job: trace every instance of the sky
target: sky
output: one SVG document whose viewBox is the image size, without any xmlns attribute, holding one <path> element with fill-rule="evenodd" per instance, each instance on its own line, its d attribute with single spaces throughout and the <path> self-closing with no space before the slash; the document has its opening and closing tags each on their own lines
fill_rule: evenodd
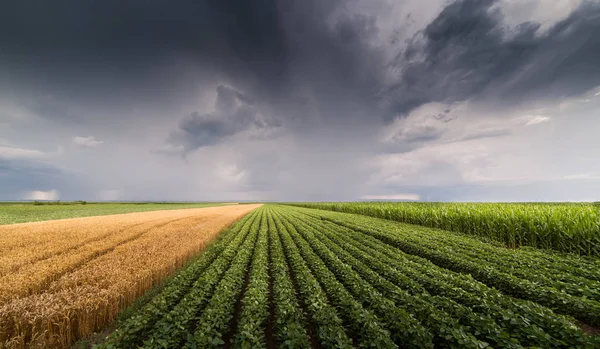
<svg viewBox="0 0 600 349">
<path fill-rule="evenodd" d="M 0 3 L 0 200 L 132 200 L 217 201 L 223 200 L 288 201 L 417 200 L 426 201 L 600 201 L 600 0 L 221 0 L 141 1 L 125 0 L 35 1 L 26 0 Z"/>
</svg>

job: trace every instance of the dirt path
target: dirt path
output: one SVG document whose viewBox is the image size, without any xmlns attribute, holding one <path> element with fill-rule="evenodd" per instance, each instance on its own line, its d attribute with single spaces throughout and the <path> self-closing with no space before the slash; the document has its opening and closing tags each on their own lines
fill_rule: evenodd
<svg viewBox="0 0 600 349">
<path fill-rule="evenodd" d="M 32 347 L 64 347 L 110 323 L 120 311 L 130 304 L 145 291 L 159 283 L 167 276 L 185 264 L 188 259 L 197 253 L 224 228 L 261 205 L 235 205 L 204 208 L 146 212 L 17 224 L 0 227 L 0 331 L 0 347 L 21 347 L 26 343 Z"/>
</svg>

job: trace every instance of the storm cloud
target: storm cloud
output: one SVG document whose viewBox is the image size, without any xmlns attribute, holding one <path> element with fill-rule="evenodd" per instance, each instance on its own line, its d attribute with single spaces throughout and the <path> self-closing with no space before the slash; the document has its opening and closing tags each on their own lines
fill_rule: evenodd
<svg viewBox="0 0 600 349">
<path fill-rule="evenodd" d="M 87 180 L 88 189 L 80 194 L 119 192 L 119 198 L 158 198 L 168 192 L 171 198 L 193 198 L 194 191 L 203 197 L 198 199 L 349 200 L 367 196 L 432 197 L 424 193 L 438 189 L 444 193 L 456 192 L 442 186 L 482 185 L 480 181 L 515 180 L 514 174 L 503 171 L 512 158 L 526 152 L 529 144 L 550 144 L 550 137 L 568 137 L 594 129 L 589 110 L 597 110 L 596 89 L 600 85 L 600 1 L 568 0 L 569 8 L 540 0 L 185 0 L 174 3 L 107 0 L 8 2 L 0 5 L 0 138 L 11 142 L 11 149 L 28 149 L 40 152 L 63 147 L 61 156 L 44 161 L 61 170 L 52 176 L 64 174 Z M 521 179 L 526 186 L 546 171 L 554 173 L 549 181 L 571 175 L 552 168 L 551 156 L 567 156 L 583 145 L 573 141 L 568 149 L 530 150 L 537 167 L 521 171 L 532 174 Z M 60 180 L 45 185 L 32 167 L 27 170 L 36 176 L 30 187 L 18 190 L 56 190 L 77 194 Z M 600 171 L 593 165 L 572 164 L 575 173 Z M 4 166 L 4 177 L 13 180 L 12 167 Z M 557 124 L 572 133 L 553 133 Z M 514 5 L 524 9 L 513 19 Z M 513 148 L 512 143 L 527 148 L 525 152 Z M 453 179 L 440 181 L 437 174 Z"/>
<path fill-rule="evenodd" d="M 223 138 L 247 131 L 254 130 L 266 135 L 273 134 L 282 124 L 276 119 L 262 114 L 252 100 L 240 92 L 226 86 L 221 85 L 217 87 L 217 96 L 213 113 L 201 115 L 197 112 L 193 112 L 181 121 L 178 129 L 169 136 L 168 143 L 175 149 L 180 149 L 184 154 L 201 147 L 213 145 L 217 143 Z"/>
<path fill-rule="evenodd" d="M 389 88 L 387 98 L 393 110 L 402 113 L 427 102 L 457 102 L 475 98 L 488 99 L 498 103 L 517 103 L 533 98 L 551 99 L 577 96 L 598 85 L 600 74 L 597 62 L 600 58 L 600 2 L 584 1 L 577 9 L 545 31 L 540 30 L 541 23 L 525 22 L 513 27 L 506 26 L 498 0 L 464 0 L 451 3 L 430 23 L 410 40 L 406 48 L 394 61 L 394 66 L 401 70 L 400 79 Z"/>
</svg>

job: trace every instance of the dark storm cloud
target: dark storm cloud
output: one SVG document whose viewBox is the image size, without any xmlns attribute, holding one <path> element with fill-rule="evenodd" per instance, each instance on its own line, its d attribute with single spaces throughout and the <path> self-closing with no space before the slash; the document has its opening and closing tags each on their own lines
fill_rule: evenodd
<svg viewBox="0 0 600 349">
<path fill-rule="evenodd" d="M 75 2 L 59 0 L 51 2 L 35 2 L 35 7 L 28 1 L 3 3 L 0 38 L 3 44 L 3 52 L 16 55 L 27 54 L 32 62 L 49 57 L 65 58 L 75 62 L 108 60 L 117 63 L 146 58 L 152 59 L 163 54 L 189 51 L 212 60 L 227 58 L 229 64 L 245 62 L 254 65 L 255 70 L 261 70 L 259 65 L 263 64 L 262 71 L 269 72 L 275 70 L 274 63 L 281 59 L 282 41 L 278 37 L 278 19 L 274 1 L 260 1 L 256 2 L 207 0 L 203 1 L 179 1 L 173 5 L 158 1 L 114 0 L 99 1 L 85 0 Z M 136 61 L 138 66 L 150 65 L 148 61 Z"/>
<path fill-rule="evenodd" d="M 224 0 L 183 1 L 167 5 L 163 2 L 115 1 L 60 1 L 33 3 L 29 1 L 2 3 L 0 10 L 0 62 L 4 68 L 0 70 L 7 91 L 23 90 L 30 94 L 24 99 L 43 98 L 49 93 L 64 105 L 82 104 L 90 108 L 126 107 L 137 102 L 159 105 L 178 105 L 184 96 L 189 99 L 193 97 L 200 82 L 224 82 L 251 94 L 264 103 L 285 112 L 286 117 L 306 117 L 305 110 L 315 110 L 326 118 L 344 118 L 360 109 L 367 111 L 379 86 L 381 61 L 378 53 L 368 48 L 369 40 L 378 32 L 374 18 L 361 15 L 338 15 L 331 24 L 331 18 L 342 2 L 336 0 L 314 1 L 289 1 L 267 0 L 258 1 Z M 64 106 L 52 104 L 41 112 L 42 116 L 62 120 L 65 116 L 59 111 Z M 179 69 L 180 62 L 191 66 Z"/>
<path fill-rule="evenodd" d="M 407 43 L 407 47 L 392 38 L 378 38 L 382 31 L 377 17 L 346 11 L 350 2 L 335 0 L 186 0 L 173 3 L 128 0 L 76 1 L 57 0 L 49 2 L 13 1 L 0 4 L 0 79 L 0 88 L 17 93 L 22 90 L 41 95 L 50 94 L 59 102 L 46 106 L 43 98 L 32 107 L 38 114 L 58 120 L 85 118 L 80 114 L 68 114 L 63 105 L 77 104 L 99 109 L 141 103 L 153 106 L 181 105 L 183 101 L 197 98 L 198 84 L 210 89 L 225 83 L 242 94 L 220 95 L 220 100 L 232 99 L 241 101 L 233 110 L 216 110 L 214 115 L 192 114 L 184 118 L 169 142 L 189 150 L 216 143 L 220 139 L 240 132 L 256 122 L 259 111 L 296 124 L 308 123 L 314 117 L 333 125 L 351 122 L 382 123 L 431 101 L 452 102 L 478 98 L 500 104 L 532 97 L 551 98 L 576 95 L 600 83 L 600 3 L 587 1 L 565 19 L 541 33 L 540 24 L 529 22 L 510 29 L 506 26 L 496 0 L 459 0 L 449 3 L 437 17 Z M 391 62 L 386 59 L 386 52 L 402 52 Z M 165 114 L 169 118 L 180 119 L 182 115 Z M 192 65 L 182 67 L 179 59 Z M 120 118 L 122 113 L 111 113 Z"/>
<path fill-rule="evenodd" d="M 98 1 L 84 0 L 75 2 L 59 0 L 51 2 L 4 2 L 0 7 L 0 61 L 4 67 L 4 76 L 11 86 L 24 86 L 30 89 L 37 84 L 39 90 L 47 91 L 74 102 L 98 103 L 139 101 L 164 103 L 188 91 L 199 81 L 187 81 L 189 73 L 177 71 L 178 59 L 188 60 L 199 69 L 227 78 L 250 81 L 257 80 L 268 86 L 282 78 L 285 56 L 275 1 L 182 1 L 172 4 L 156 1 Z"/>
<path fill-rule="evenodd" d="M 221 139 L 253 128 L 261 130 L 267 130 L 280 127 L 280 122 L 276 119 L 262 114 L 254 104 L 252 99 L 231 87 L 220 85 L 217 89 L 217 96 L 214 113 L 200 115 L 197 111 L 189 115 L 180 122 L 179 128 L 170 135 L 168 141 L 175 149 L 179 149 L 185 154 L 201 147 L 217 144 Z"/>
<path fill-rule="evenodd" d="M 576 96 L 600 84 L 600 67 L 597 63 L 600 59 L 600 2 L 586 1 L 565 19 L 555 24 L 545 32 L 541 32 L 540 24 L 532 22 L 523 23 L 513 28 L 507 27 L 504 23 L 502 13 L 497 0 L 459 0 L 450 4 L 427 26 L 410 40 L 406 50 L 395 59 L 394 66 L 403 71 L 400 80 L 390 88 L 386 99 L 394 112 L 403 113 L 419 105 L 433 101 L 451 102 L 479 98 L 494 102 L 521 101 L 532 98 L 554 98 Z"/>
</svg>

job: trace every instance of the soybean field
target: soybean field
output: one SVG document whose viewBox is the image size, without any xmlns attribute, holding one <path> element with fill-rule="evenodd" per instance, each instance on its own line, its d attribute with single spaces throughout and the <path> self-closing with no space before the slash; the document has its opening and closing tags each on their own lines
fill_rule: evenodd
<svg viewBox="0 0 600 349">
<path fill-rule="evenodd" d="M 120 321 L 98 348 L 463 348 L 600 348 L 598 333 L 600 325 L 600 260 L 593 257 L 528 248 L 518 249 L 487 243 L 473 236 L 361 215 L 289 206 L 269 204 L 250 212 L 226 231 L 192 263 L 178 273 L 157 293 L 128 317 Z"/>
</svg>

